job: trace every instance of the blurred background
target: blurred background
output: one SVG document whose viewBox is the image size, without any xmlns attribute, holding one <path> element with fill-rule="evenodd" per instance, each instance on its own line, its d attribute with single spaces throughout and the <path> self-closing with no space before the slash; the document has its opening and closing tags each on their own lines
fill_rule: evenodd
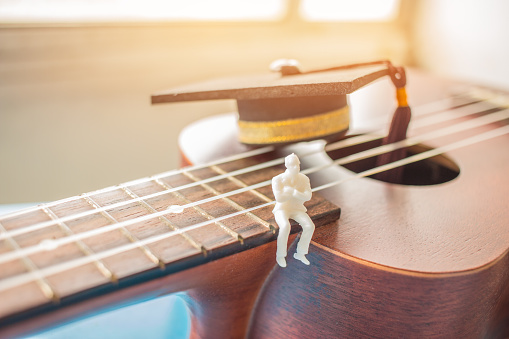
<svg viewBox="0 0 509 339">
<path fill-rule="evenodd" d="M 298 58 L 304 70 L 389 58 L 393 63 L 419 69 L 436 75 L 509 91 L 509 2 L 504 0 L 147 0 L 0 0 L 0 212 L 32 203 L 59 199 L 176 168 L 179 163 L 177 136 L 185 126 L 203 117 L 236 110 L 234 101 L 188 103 L 150 106 L 150 94 L 166 88 L 213 77 L 265 72 L 272 61 L 279 58 Z M 189 318 L 181 300 L 172 295 L 86 319 L 41 335 L 40 339 L 117 337 L 186 338 L 189 330 Z"/>
<path fill-rule="evenodd" d="M 234 101 L 188 103 L 150 106 L 150 94 L 168 87 L 220 76 L 265 72 L 272 61 L 279 58 L 294 58 L 300 61 L 304 70 L 356 62 L 389 59 L 394 63 L 417 68 L 442 76 L 509 90 L 509 2 L 502 0 L 332 0 L 259 0 L 247 1 L 219 0 L 143 0 L 0 0 L 0 204 L 51 201 L 169 170 L 178 166 L 178 135 L 180 130 L 193 121 L 214 114 L 235 111 Z"/>
</svg>

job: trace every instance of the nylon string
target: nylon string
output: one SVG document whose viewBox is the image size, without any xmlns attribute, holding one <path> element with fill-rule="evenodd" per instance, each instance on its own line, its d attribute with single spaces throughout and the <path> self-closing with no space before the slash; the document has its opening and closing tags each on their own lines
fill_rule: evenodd
<svg viewBox="0 0 509 339">
<path fill-rule="evenodd" d="M 305 174 L 310 174 L 334 165 L 341 165 L 399 149 L 399 148 L 411 146 L 423 141 L 452 133 L 502 120 L 508 118 L 508 114 L 507 109 L 502 111 L 471 120 L 449 127 L 441 129 L 419 136 L 403 140 L 399 142 L 378 147 L 342 158 L 336 160 L 329 164 L 310 168 L 302 171 Z M 52 240 L 46 240 L 39 244 L 24 248 L 16 253 L 11 252 L 0 255 L 0 263 L 6 262 L 20 257 L 34 254 L 48 249 L 57 247 L 124 227 L 130 225 L 157 217 L 172 213 L 172 211 L 166 210 L 113 224 L 108 225 L 95 229 Z M 248 191 L 266 186 L 270 184 L 270 180 L 268 180 L 254 185 L 239 189 L 198 201 L 189 203 L 180 207 L 183 209 L 196 206 Z"/>
<path fill-rule="evenodd" d="M 137 202 L 153 198 L 173 192 L 224 179 L 230 176 L 235 176 L 278 165 L 284 163 L 284 157 L 263 163 L 227 173 L 219 175 L 173 188 L 109 205 L 100 207 L 96 209 L 82 212 L 62 217 L 58 219 L 45 221 L 21 228 L 12 230 L 5 232 L 0 232 L 0 240 L 39 230 L 48 227 L 55 225 L 59 222 L 67 222 L 93 214 L 102 212 Z M 213 166 L 214 163 L 222 163 L 235 160 L 222 160 L 204 165 L 195 166 L 164 173 L 111 187 L 101 190 L 62 200 L 54 203 L 40 205 L 36 207 L 16 213 L 29 212 L 41 207 L 47 207 L 93 195 L 106 192 L 136 184 L 169 176 L 168 173 L 173 173 L 169 175 L 181 174 L 184 171 L 191 171 L 209 166 Z M 382 133 L 383 129 L 370 132 L 374 134 L 366 135 L 361 135 L 330 144 L 325 147 L 326 152 L 378 139 L 377 133 Z M 442 122 L 449 119 L 453 119 L 458 117 L 456 113 L 447 111 L 442 113 L 439 118 L 433 117 L 420 119 L 421 123 L 411 122 L 411 128 L 419 128 Z M 228 158 L 237 160 L 245 158 L 250 156 L 262 154 L 272 151 L 274 147 L 264 147 L 263 149 L 259 149 Z M 480 112 L 478 110 L 463 112 L 463 116 Z M 485 103 L 473 102 L 472 106 L 482 105 L 488 105 Z M 435 112 L 429 112 L 421 113 L 420 117 L 430 114 Z M 304 157 L 313 153 L 304 153 L 299 156 Z M 4 217 L 13 217 L 11 213 Z M 466 107 L 472 109 L 471 105 Z"/>
<path fill-rule="evenodd" d="M 269 202 L 254 207 L 187 227 L 186 228 L 151 237 L 112 249 L 51 266 L 39 270 L 37 274 L 30 272 L 6 279 L 0 282 L 0 290 L 4 290 L 18 285 L 24 283 L 32 281 L 42 276 L 48 276 L 98 260 L 158 241 L 211 224 L 212 223 L 239 215 L 274 204 L 276 202 Z M 332 182 L 312 189 L 313 192 L 319 191 L 358 178 L 369 176 L 401 166 L 432 157 L 452 150 L 470 145 L 487 140 L 509 133 L 509 126 L 504 126 L 469 138 L 440 147 L 391 163 L 368 170 L 357 174 L 351 177 Z M 465 124 L 463 128 L 479 127 L 485 124 L 507 119 L 509 114 L 509 109 L 505 110 L 482 117 L 474 120 L 483 119 L 481 124 Z M 269 184 L 270 180 L 251 186 L 250 189 L 263 186 L 259 185 Z M 155 214 L 167 214 L 172 212 L 166 211 L 162 211 Z M 131 223 L 127 221 L 118 224 L 123 224 L 121 227 Z M 139 222 L 143 217 L 137 219 L 133 222 Z M 453 133 L 457 132 L 459 128 L 455 128 Z M 156 217 L 153 213 L 150 217 Z M 313 169 L 309 169 L 311 174 Z M 231 191 L 227 194 L 231 195 Z"/>
<path fill-rule="evenodd" d="M 16 236 L 54 225 L 55 221 L 62 222 L 67 222 L 89 215 L 144 200 L 176 191 L 229 177 L 247 173 L 257 170 L 284 163 L 284 157 L 267 162 L 213 177 L 207 179 L 144 196 L 95 209 L 60 218 L 57 220 L 51 220 L 22 228 L 13 230 L 0 234 L 0 241 L 4 238 Z M 369 141 L 379 139 L 378 135 L 361 135 L 347 139 L 325 146 L 325 151 L 333 150 Z M 383 150 L 390 151 L 390 145 L 387 145 L 382 148 L 378 147 L 361 153 L 362 157 L 355 158 L 355 155 L 348 157 L 349 161 L 339 159 L 333 164 L 340 165 L 369 157 L 369 154 L 373 155 L 377 155 L 381 154 Z M 116 229 L 118 224 L 113 224 L 95 230 L 79 233 L 79 237 L 87 237 L 96 235 Z M 440 115 L 439 119 L 428 119 L 424 125 L 430 125 L 457 118 L 457 114 L 450 115 L 447 111 Z M 210 198 L 195 202 L 191 206 L 190 204 L 182 206 L 183 208 L 192 207 L 219 199 L 220 196 Z M 232 195 L 242 193 L 251 189 L 261 188 L 259 187 L 248 187 L 243 190 L 232 191 Z M 307 152 L 299 155 L 302 157 L 308 156 L 316 152 Z M 50 243 L 57 246 L 59 240 L 65 238 L 60 238 Z M 480 113 L 476 110 L 472 110 L 467 114 Z M 133 222 L 144 221 L 139 219 L 131 219 Z M 0 263 L 3 262 L 2 255 L 0 255 Z M 50 240 L 44 245 L 49 246 Z M 304 172 L 306 174 L 311 172 L 305 172 L 313 169 L 309 169 Z M 73 241 L 69 239 L 68 243 Z M 446 116 L 446 119 L 441 118 Z"/>
</svg>

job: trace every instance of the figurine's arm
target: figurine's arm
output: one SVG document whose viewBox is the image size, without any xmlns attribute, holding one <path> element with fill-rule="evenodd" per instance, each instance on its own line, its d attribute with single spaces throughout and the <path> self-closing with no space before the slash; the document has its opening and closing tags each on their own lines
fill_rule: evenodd
<svg viewBox="0 0 509 339">
<path fill-rule="evenodd" d="M 302 188 L 304 189 L 301 191 L 297 190 L 299 189 L 294 189 L 293 196 L 294 197 L 302 201 L 308 201 L 312 198 L 312 193 L 309 179 L 307 176 L 303 176 L 304 180 L 305 178 L 305 183 Z"/>
<path fill-rule="evenodd" d="M 275 177 L 272 180 L 272 187 L 275 198 L 277 202 L 284 202 L 291 198 L 292 196 L 297 190 L 291 187 L 284 186 L 282 182 L 279 178 Z"/>
</svg>

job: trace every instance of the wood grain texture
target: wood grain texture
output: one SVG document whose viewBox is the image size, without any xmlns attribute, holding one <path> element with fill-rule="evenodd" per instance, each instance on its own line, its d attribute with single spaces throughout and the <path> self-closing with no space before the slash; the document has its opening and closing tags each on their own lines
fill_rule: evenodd
<svg viewBox="0 0 509 339">
<path fill-rule="evenodd" d="M 473 269 L 499 258 L 507 249 L 509 242 L 509 231 L 505 225 L 509 217 L 505 190 L 501 188 L 506 180 L 506 172 L 509 165 L 509 154 L 503 151 L 509 140 L 507 135 L 449 152 L 445 155 L 459 168 L 460 173 L 454 180 L 437 185 L 417 186 L 390 184 L 369 178 L 351 180 L 320 193 L 341 207 L 348 210 L 348 214 L 342 213 L 341 226 L 336 233 L 327 229 L 317 230 L 315 235 L 328 246 L 356 257 L 384 265 L 422 272 L 448 272 Z M 310 175 L 312 185 L 317 186 L 334 180 L 351 178 L 355 173 L 342 167 L 333 166 L 324 171 Z M 429 141 L 425 144 L 431 148 L 447 144 L 507 124 L 504 121 Z M 418 100 L 422 89 L 422 96 L 427 97 L 430 84 L 424 81 L 426 88 L 419 87 L 420 77 L 412 78 L 409 74 L 409 97 Z M 301 158 L 302 168 L 326 164 L 331 161 L 328 154 L 323 153 Z M 424 133 L 439 127 L 450 126 L 477 116 L 463 116 L 460 109 L 457 118 L 449 122 L 418 129 L 417 133 Z M 183 150 L 191 161 L 206 161 L 206 152 L 191 156 Z M 196 126 L 197 133 L 213 140 L 214 130 L 207 134 L 204 127 Z M 431 95 L 430 100 L 448 95 L 443 88 L 441 93 Z M 233 119 L 224 118 L 224 123 L 233 123 Z M 478 112 L 486 110 L 482 105 Z M 438 81 L 435 86 L 439 87 L 442 82 Z M 236 143 L 232 138 L 230 144 Z"/>
<path fill-rule="evenodd" d="M 102 293 L 70 302 L 63 298 L 61 306 L 41 312 L 27 323 L 9 322 L 0 330 L 0 336 L 7 337 L 70 318 L 93 309 L 148 295 L 154 296 L 176 291 L 187 291 L 187 300 L 193 312 L 193 336 L 197 338 L 243 337 L 245 333 L 254 338 L 321 337 L 463 337 L 470 338 L 487 337 L 502 338 L 507 335 L 509 292 L 508 256 L 509 232 L 506 225 L 509 217 L 505 190 L 509 168 L 509 157 L 505 151 L 509 136 L 505 136 L 447 153 L 447 158 L 459 168 L 460 174 L 452 180 L 438 185 L 422 186 L 394 185 L 368 178 L 356 179 L 322 192 L 328 200 L 315 200 L 316 212 L 325 207 L 329 200 L 342 207 L 342 218 L 335 223 L 326 217 L 321 220 L 328 225 L 316 230 L 309 256 L 312 266 L 305 266 L 291 259 L 286 269 L 275 268 L 269 253 L 274 253 L 274 242 L 251 249 L 248 239 L 264 238 L 255 235 L 258 225 L 248 218 L 230 225 L 232 231 L 245 235 L 244 252 L 220 259 L 221 255 L 240 251 L 243 246 L 219 225 L 213 225 L 208 231 L 218 236 L 208 240 L 200 231 L 190 235 L 201 241 L 210 254 L 205 260 L 199 250 L 189 258 L 190 266 L 169 247 L 150 248 L 159 258 L 165 258 L 166 270 L 139 283 L 120 278 L 118 288 L 111 283 Z M 187 130 L 195 139 L 210 141 L 199 148 L 200 155 L 181 145 L 186 159 L 195 163 L 211 160 L 219 153 L 225 154 L 243 148 L 224 135 L 234 137 L 234 125 L 224 124 L 220 130 L 211 130 L 206 121 Z M 421 86 L 409 87 L 409 96 L 418 95 L 417 100 L 439 98 L 443 95 L 442 82 L 423 80 Z M 339 179 L 353 178 L 354 173 L 344 168 L 333 167 L 310 177 L 313 186 Z M 503 122 L 430 141 L 427 146 L 435 147 L 507 124 Z M 268 156 L 251 157 L 245 165 L 255 164 L 282 155 L 286 152 L 321 148 L 321 143 L 276 151 Z M 222 200 L 221 205 L 203 207 L 203 211 L 192 210 L 189 220 L 206 220 L 205 214 L 230 210 L 232 205 Z M 168 226 L 161 219 L 150 226 L 143 224 L 128 230 L 141 238 Z M 112 213 L 115 218 L 121 219 L 150 212 L 138 203 Z M 302 168 L 330 163 L 329 154 L 318 152 L 312 156 L 301 158 Z M 129 196 L 122 190 L 115 190 L 98 198 L 101 204 L 112 204 Z M 154 198 L 149 204 L 157 210 L 183 199 L 179 195 L 165 198 Z M 162 186 L 156 182 L 128 187 L 137 194 L 156 191 Z M 184 198 L 199 199 L 213 194 L 208 188 L 186 190 Z M 223 182 L 209 185 L 217 192 L 239 184 L 226 177 Z M 256 175 L 243 174 L 235 178 L 248 185 L 263 179 Z M 193 180 L 183 175 L 171 180 L 161 180 L 166 185 L 181 185 Z M 194 172 L 199 178 L 207 178 L 217 172 L 213 167 Z M 108 242 L 127 241 L 116 233 L 107 238 Z M 62 228 L 54 228 L 47 235 L 61 237 Z M 5 229 L 16 229 L 16 223 L 2 220 Z M 259 203 L 260 195 L 254 194 L 245 203 Z M 269 221 L 271 213 L 269 208 L 258 216 Z M 14 266 L 5 271 L 13 274 L 26 268 Z M 214 310 L 225 310 L 227 316 L 220 320 Z M 30 216 L 32 222 L 49 217 L 37 214 Z M 270 197 L 270 189 L 264 188 L 257 193 Z M 189 218 L 178 217 L 174 220 L 185 225 Z M 220 170 L 231 171 L 233 164 L 225 164 Z M 141 273 L 161 272 L 158 267 Z M 467 116 L 459 116 L 456 122 L 472 118 Z M 104 263 L 114 271 L 114 261 Z M 263 234 L 275 238 L 270 230 Z M 31 239 L 20 237 L 20 243 Z M 100 244 L 89 242 L 91 248 Z M 71 208 L 85 208 L 79 204 Z M 138 249 L 138 255 L 147 255 Z M 409 73 L 409 83 L 414 83 Z"/>
<path fill-rule="evenodd" d="M 493 338 L 495 329 L 504 323 L 493 324 L 489 321 L 497 316 L 499 299 L 507 287 L 509 258 L 507 254 L 488 266 L 459 274 L 409 272 L 375 264 L 349 256 L 313 242 L 309 257 L 313 265 L 308 269 L 299 265 L 289 265 L 287 270 L 272 271 L 259 300 L 249 336 L 251 338 L 386 338 L 390 337 L 443 338 Z"/>
<path fill-rule="evenodd" d="M 288 269 L 272 272 L 260 294 L 248 337 L 260 338 L 341 337 L 348 338 L 371 337 L 506 338 L 508 331 L 509 279 L 508 268 L 509 230 L 506 225 L 509 218 L 505 185 L 509 168 L 509 154 L 504 151 L 509 141 L 509 135 L 500 137 L 448 152 L 439 161 L 459 169 L 459 175 L 441 184 L 419 186 L 390 184 L 370 178 L 355 179 L 320 193 L 342 207 L 342 217 L 338 222 L 315 231 L 309 258 L 317 263 L 308 268 L 290 264 Z M 449 94 L 450 84 L 409 72 L 409 103 L 445 99 Z M 434 148 L 509 124 L 502 122 L 427 141 L 426 147 Z M 355 173 L 340 166 L 311 176 L 312 187 L 335 180 L 351 178 Z M 479 114 L 467 115 L 464 109 L 456 110 L 457 119 L 409 132 L 420 133 L 471 119 L 492 112 L 484 107 L 478 110 Z M 300 158 L 303 168 L 327 163 L 329 154 Z M 206 160 L 206 153 L 187 153 L 183 145 L 183 153 L 190 159 Z M 436 116 L 455 104 L 452 100 L 434 108 Z M 197 124 L 193 126 L 200 135 L 213 139 L 213 130 L 208 134 Z M 224 122 L 234 120 L 225 117 Z"/>
<path fill-rule="evenodd" d="M 275 264 L 276 243 L 272 242 L 266 245 L 236 255 L 227 260 L 216 261 L 207 265 L 207 269 L 198 272 L 203 284 L 187 292 L 185 299 L 191 313 L 192 325 L 192 330 L 190 338 L 242 338 L 246 336 L 253 309 L 261 288 L 265 282 L 270 271 L 279 269 Z M 297 235 L 291 235 L 289 241 L 293 241 Z"/>
<path fill-rule="evenodd" d="M 226 337 L 241 337 L 237 335 L 246 331 L 249 318 L 254 301 L 262 283 L 275 264 L 274 256 L 276 249 L 276 242 L 270 242 L 234 256 L 225 257 L 199 266 L 161 277 L 147 280 L 141 283 L 116 289 L 99 297 L 92 297 L 86 298 L 80 302 L 71 304 L 58 308 L 51 312 L 45 312 L 22 323 L 14 323 L 0 328 L 0 338 L 11 338 L 60 324 L 75 318 L 93 314 L 100 310 L 132 304 L 133 302 L 145 300 L 172 293 L 183 292 L 186 300 L 194 312 L 194 320 L 198 316 L 204 316 L 201 312 L 205 312 L 215 326 L 216 330 L 223 330 Z M 238 322 L 236 327 L 231 322 L 217 321 L 217 308 L 202 309 L 205 305 L 218 306 L 223 312 L 229 312 L 233 320 Z M 209 295 L 207 299 L 201 300 L 201 296 L 212 290 L 212 286 L 221 290 L 213 290 L 213 296 Z M 199 334 L 204 329 L 202 325 L 195 328 L 195 333 Z M 250 262 L 249 267 L 250 272 L 246 274 L 246 260 Z M 196 298 L 203 301 L 203 307 L 195 303 Z M 227 309 L 232 306 L 236 308 Z"/>
<path fill-rule="evenodd" d="M 231 336 L 230 330 L 245 332 L 251 308 L 268 271 L 275 262 L 275 250 L 264 253 L 252 249 L 275 239 L 277 227 L 273 217 L 271 205 L 216 222 L 141 246 L 136 242 L 165 234 L 273 201 L 270 185 L 216 199 L 219 195 L 242 189 L 252 184 L 265 181 L 282 172 L 281 168 L 273 167 L 253 173 L 234 176 L 225 175 L 223 179 L 201 183 L 202 179 L 213 178 L 224 173 L 258 163 L 261 159 L 254 157 L 224 164 L 175 173 L 119 186 L 67 200 L 22 214 L 1 218 L 2 232 L 21 232 L 0 242 L 0 254 L 11 255 L 18 250 L 35 250 L 31 254 L 0 263 L 0 337 L 22 333 L 72 318 L 82 311 L 92 310 L 74 305 L 80 303 L 105 306 L 120 300 L 106 298 L 108 294 L 162 277 L 210 263 L 211 271 L 206 270 L 191 277 L 183 276 L 184 282 L 170 288 L 171 291 L 188 291 L 193 298 L 203 300 L 200 304 L 190 303 L 192 309 L 212 321 L 216 307 L 203 307 L 212 301 L 205 291 L 221 291 L 222 296 L 216 303 L 229 301 L 227 309 L 232 313 L 231 321 L 221 327 L 226 336 Z M 326 224 L 339 217 L 340 209 L 316 194 L 306 205 L 317 226 Z M 88 263 L 48 274 L 43 269 L 59 267 L 70 261 L 90 258 L 94 255 L 127 245 L 135 245 L 132 249 L 96 259 L 89 259 Z M 184 205 L 205 199 L 213 199 L 185 209 L 182 213 L 164 215 L 118 227 L 117 223 L 127 222 L 162 211 L 173 205 Z M 63 240 L 114 226 L 114 228 L 47 250 L 37 247 L 40 242 L 48 239 Z M 243 254 L 240 258 L 252 255 L 260 259 L 249 262 L 254 276 L 240 274 L 247 262 L 239 259 L 217 263 L 218 259 L 244 251 L 254 254 Z M 9 288 L 1 284 L 19 276 L 28 277 L 27 283 Z M 26 228 L 42 222 L 48 222 L 57 217 L 54 224 L 32 232 L 23 232 Z M 41 278 L 34 279 L 31 275 L 33 270 Z M 90 299 L 104 299 L 106 301 L 86 302 Z M 242 302 L 236 301 L 238 295 L 245 296 Z M 293 233 L 298 232 L 298 227 L 294 224 Z M 26 326 L 27 321 L 34 325 Z M 70 312 L 59 312 L 66 309 Z"/>
</svg>

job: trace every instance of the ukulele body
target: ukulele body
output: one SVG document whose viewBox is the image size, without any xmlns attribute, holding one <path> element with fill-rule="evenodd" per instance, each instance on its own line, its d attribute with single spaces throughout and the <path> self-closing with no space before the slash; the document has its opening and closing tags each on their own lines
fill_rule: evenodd
<svg viewBox="0 0 509 339">
<path fill-rule="evenodd" d="M 509 166 L 509 136 L 505 135 L 452 151 L 431 161 L 444 164 L 456 173 L 431 184 L 407 185 L 386 183 L 370 178 L 354 179 L 319 193 L 343 209 L 339 221 L 316 230 L 308 256 L 312 266 L 306 266 L 290 257 L 295 250 L 295 242 L 289 250 L 287 268 L 274 267 L 263 285 L 250 321 L 249 336 L 255 338 L 322 337 L 417 337 L 470 338 L 507 336 L 509 293 L 509 239 L 507 194 Z M 186 129 L 180 137 L 183 163 L 198 163 L 247 149 L 235 140 L 235 120 L 233 116 L 224 116 L 197 123 Z M 409 103 L 431 102 L 446 97 L 452 88 L 449 83 L 409 72 Z M 310 175 L 312 186 L 354 176 L 356 168 L 370 166 L 368 160 L 345 168 L 334 166 L 316 175 Z M 424 149 L 435 148 L 508 124 L 504 121 L 425 142 Z M 301 159 L 304 168 L 325 164 L 344 155 L 344 151 L 322 152 Z M 419 134 L 474 118 L 480 114 L 464 116 L 460 112 L 457 119 L 419 129 Z M 368 126 L 371 118 L 375 121 L 377 112 L 356 111 Z M 190 140 L 204 140 L 208 141 L 197 148 Z M 371 91 L 363 93 L 365 100 L 373 100 Z M 385 112 L 386 102 L 373 102 Z M 320 149 L 323 145 L 299 146 Z M 413 176 L 431 175 L 417 172 Z"/>
<path fill-rule="evenodd" d="M 165 268 L 152 264 L 115 283 L 108 281 L 89 290 L 80 287 L 87 278 L 78 277 L 68 285 L 79 291 L 56 302 L 49 301 L 0 320 L 0 338 L 12 338 L 114 307 L 170 293 L 182 292 L 191 312 L 193 338 L 242 338 L 387 337 L 502 338 L 508 336 L 509 294 L 509 240 L 507 194 L 509 166 L 508 134 L 448 152 L 425 165 L 420 163 L 412 165 L 411 185 L 393 184 L 370 178 L 355 178 L 355 173 L 373 166 L 374 158 L 340 167 L 334 166 L 310 176 L 312 187 L 338 180 L 347 180 L 343 184 L 320 191 L 320 195 L 341 208 L 341 219 L 332 222 L 328 219 L 315 232 L 308 257 L 312 265 L 306 266 L 292 258 L 297 235 L 291 235 L 287 268 L 280 268 L 275 261 L 275 235 L 266 229 L 257 244 L 234 243 L 232 254 L 221 258 L 222 247 L 218 245 L 206 256 L 198 249 L 187 261 L 163 261 Z M 183 164 L 201 164 L 247 150 L 237 140 L 234 114 L 202 120 L 190 126 L 180 136 Z M 392 85 L 387 81 L 380 81 L 351 96 L 353 131 L 370 130 L 389 120 L 394 108 Z M 414 107 L 449 96 L 450 83 L 408 72 L 409 104 Z M 291 150 L 297 153 L 315 151 L 314 155 L 300 158 L 303 169 L 330 163 L 334 159 L 376 146 L 377 141 L 326 153 L 321 142 L 297 145 Z M 434 149 L 506 124 L 502 121 L 449 136 L 430 140 L 413 150 Z M 487 113 L 488 107 L 481 105 L 477 114 L 466 115 L 462 108 L 454 109 L 455 118 L 409 132 L 418 134 L 466 121 Z M 25 293 L 6 293 L 0 306 L 9 311 L 31 297 Z M 250 165 L 283 156 L 290 150 L 281 149 L 244 161 Z M 143 206 L 117 208 L 117 213 L 141 213 Z M 123 268 L 135 269 L 135 261 L 123 259 L 116 262 Z M 242 177 L 252 184 L 265 180 L 250 174 Z M 162 199 L 154 201 L 161 210 L 167 208 L 168 203 Z M 170 240 L 161 245 L 161 253 L 172 249 Z M 439 116 L 446 106 L 437 107 L 429 117 Z M 273 168 L 263 175 L 280 173 L 284 168 Z M 316 208 L 329 203 L 318 197 Z M 144 189 L 156 186 L 151 180 Z M 271 213 L 264 213 L 265 220 L 272 218 Z M 264 188 L 264 194 L 270 195 L 270 188 Z"/>
</svg>

